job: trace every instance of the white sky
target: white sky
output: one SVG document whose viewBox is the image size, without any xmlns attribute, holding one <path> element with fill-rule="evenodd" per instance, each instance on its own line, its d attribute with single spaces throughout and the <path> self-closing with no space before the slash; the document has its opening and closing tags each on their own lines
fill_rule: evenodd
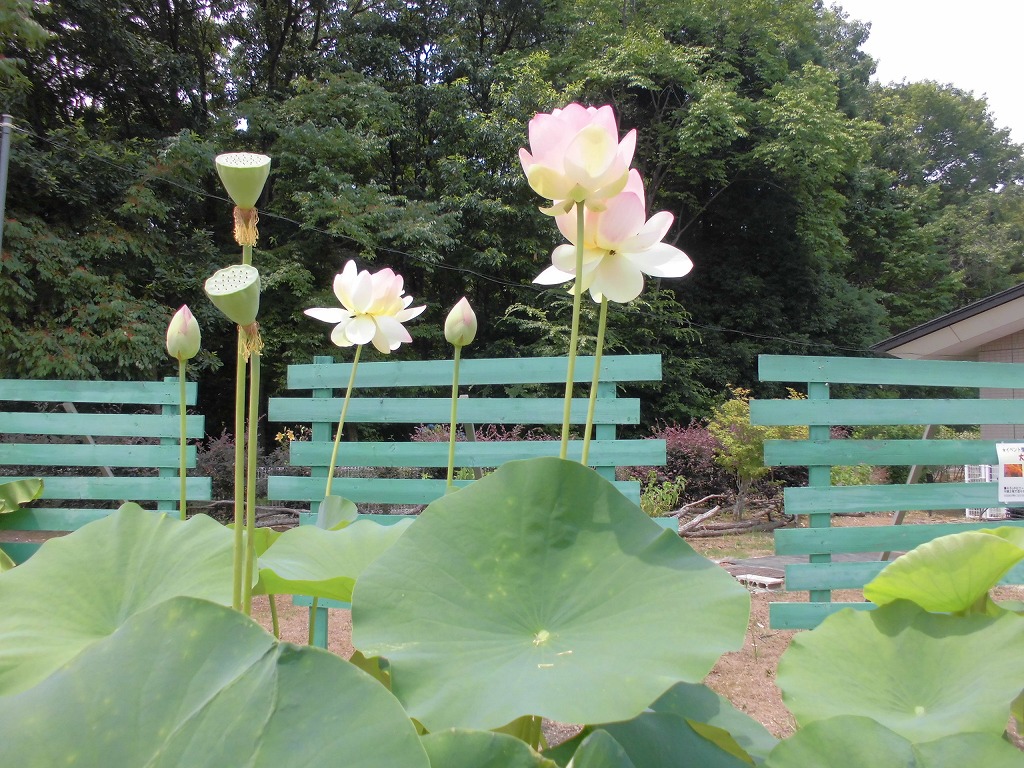
<svg viewBox="0 0 1024 768">
<path fill-rule="evenodd" d="M 862 48 L 877 61 L 876 79 L 883 83 L 928 80 L 951 84 L 978 97 L 986 96 L 996 127 L 1010 128 L 1012 141 L 1024 144 L 1024 93 L 1021 88 L 1024 52 L 1020 37 L 1024 32 L 1024 0 L 826 0 L 827 5 L 840 6 L 854 19 L 871 23 L 870 37 Z"/>
</svg>

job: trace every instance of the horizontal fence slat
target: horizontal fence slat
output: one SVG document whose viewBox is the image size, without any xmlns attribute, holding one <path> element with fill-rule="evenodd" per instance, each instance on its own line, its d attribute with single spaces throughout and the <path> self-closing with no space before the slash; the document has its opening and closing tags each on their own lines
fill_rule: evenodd
<svg viewBox="0 0 1024 768">
<path fill-rule="evenodd" d="M 0 414 L 0 422 L 3 426 L 2 431 L 9 434 L 70 435 L 103 437 L 178 438 L 180 427 L 179 415 L 137 414 L 82 414 L 6 412 Z M 204 429 L 205 417 L 201 415 L 187 415 L 186 420 L 187 438 L 201 438 L 205 436 Z"/>
<path fill-rule="evenodd" d="M 808 465 L 843 466 L 865 464 L 880 466 L 916 465 L 940 466 L 970 464 L 998 464 L 995 440 L 870 440 L 836 439 L 832 440 L 769 440 L 764 443 L 764 458 L 766 466 L 789 466 Z"/>
<path fill-rule="evenodd" d="M 179 405 L 179 386 L 176 380 L 171 382 L 107 381 L 0 379 L 0 401 L 94 403 L 145 405 Z M 198 385 L 194 382 L 186 382 L 186 405 L 195 405 Z"/>
<path fill-rule="evenodd" d="M 567 358 L 563 357 L 536 358 L 462 359 L 460 366 L 459 386 L 488 385 L 554 384 L 566 382 Z M 356 376 L 355 388 L 427 386 L 451 387 L 453 364 L 451 360 L 431 360 L 427 361 L 392 361 L 360 363 Z M 610 355 L 602 357 L 601 382 L 633 381 L 657 381 L 661 379 L 661 355 Z M 293 364 L 288 367 L 287 388 L 292 389 L 345 388 L 352 368 L 350 362 L 333 363 Z M 590 383 L 593 367 L 593 357 L 577 357 L 575 382 Z"/>
<path fill-rule="evenodd" d="M 332 486 L 332 493 L 342 496 L 356 503 L 403 504 L 426 504 L 445 495 L 446 480 L 424 479 L 396 479 L 335 477 Z M 319 501 L 324 498 L 325 478 L 270 476 L 268 480 L 268 497 L 272 500 L 307 501 Z M 631 481 L 618 481 L 613 484 L 631 500 L 639 501 L 640 483 Z M 462 487 L 473 481 L 455 481 L 455 486 Z"/>
<path fill-rule="evenodd" d="M 893 525 L 779 529 L 775 533 L 776 553 L 780 555 L 816 554 L 834 552 L 847 552 L 906 551 L 939 537 L 969 530 L 991 529 L 1005 525 L 1024 526 L 1023 520 L 962 523 L 949 523 Z"/>
<path fill-rule="evenodd" d="M 45 477 L 42 499 L 57 500 L 134 501 L 177 501 L 180 497 L 179 479 L 175 476 L 159 477 L 70 477 Z M 211 500 L 211 479 L 206 477 L 188 477 L 186 481 L 186 498 L 194 500 Z M 3 481 L 20 479 L 3 477 Z"/>
<path fill-rule="evenodd" d="M 89 466 L 94 467 L 177 468 L 179 464 L 179 447 L 175 445 L 103 445 L 81 444 L 41 444 L 0 443 L 0 466 L 49 466 L 76 467 Z M 194 468 L 196 460 L 196 446 L 186 446 L 186 465 Z"/>
<path fill-rule="evenodd" d="M 814 487 L 794 487 L 784 489 L 785 510 L 789 514 L 878 512 L 891 511 L 933 511 L 1006 506 L 998 502 L 998 483 L 939 483 L 896 485 Z"/>
<path fill-rule="evenodd" d="M 339 463 L 344 466 L 372 467 L 377 466 L 402 467 L 448 467 L 448 443 L 413 442 L 407 443 L 385 442 L 345 442 L 339 448 Z M 560 452 L 560 440 L 534 441 L 456 442 L 454 467 L 496 467 L 508 461 L 546 456 L 558 456 Z M 640 439 L 636 440 L 596 440 L 591 442 L 588 460 L 593 466 L 625 466 L 664 465 L 666 458 L 665 440 Z M 333 446 L 331 442 L 296 441 L 291 443 L 289 461 L 294 466 L 328 466 Z M 582 441 L 570 441 L 567 458 L 578 461 L 581 455 Z"/>
<path fill-rule="evenodd" d="M 116 506 L 103 509 L 74 509 L 25 507 L 15 512 L 0 516 L 0 529 L 29 531 L 68 530 L 76 530 L 88 523 L 107 517 L 115 510 Z"/>
<path fill-rule="evenodd" d="M 793 425 L 865 426 L 872 425 L 978 425 L 982 424 L 1003 425 L 1024 423 L 1024 400 L 968 399 L 832 399 L 828 400 L 751 400 L 751 423 L 770 426 Z"/>
<path fill-rule="evenodd" d="M 794 383 L 821 382 L 829 383 L 988 388 L 1019 388 L 1023 371 L 1021 364 L 990 362 L 905 360 L 899 359 L 761 355 L 759 359 L 759 380 Z"/>
<path fill-rule="evenodd" d="M 860 589 L 887 566 L 889 561 L 870 561 L 819 563 L 801 563 L 788 565 L 785 570 L 785 586 L 788 591 L 811 590 Z"/>
<path fill-rule="evenodd" d="M 460 400 L 458 406 L 458 421 L 479 424 L 561 424 L 564 404 L 563 398 L 468 398 Z M 449 423 L 451 412 L 451 398 L 351 398 L 346 416 L 346 423 L 401 423 L 410 424 Z M 267 417 L 274 422 L 321 422 L 338 423 L 343 398 L 284 398 L 270 398 Z M 639 400 L 631 398 L 597 399 L 594 420 L 595 424 L 639 424 Z M 576 397 L 571 405 L 571 423 L 582 424 L 586 422 L 588 400 Z"/>
<path fill-rule="evenodd" d="M 769 605 L 770 628 L 777 630 L 811 629 L 815 627 L 829 616 L 846 608 L 851 608 L 855 610 L 871 610 L 877 607 L 872 602 L 776 602 Z"/>
</svg>

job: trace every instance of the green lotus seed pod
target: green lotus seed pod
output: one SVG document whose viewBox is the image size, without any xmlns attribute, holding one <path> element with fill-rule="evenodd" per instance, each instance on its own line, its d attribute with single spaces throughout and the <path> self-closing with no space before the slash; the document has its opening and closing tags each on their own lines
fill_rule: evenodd
<svg viewBox="0 0 1024 768">
<path fill-rule="evenodd" d="M 218 155 L 215 160 L 218 174 L 225 188 L 235 205 L 242 208 L 254 208 L 261 194 L 270 171 L 271 158 L 265 155 L 245 152 L 237 152 Z"/>
<path fill-rule="evenodd" d="M 218 309 L 231 321 L 242 326 L 247 326 L 255 322 L 259 310 L 260 292 L 260 277 L 257 269 L 249 265 L 233 265 L 219 270 L 206 281 L 204 287 L 206 294 Z"/>
</svg>

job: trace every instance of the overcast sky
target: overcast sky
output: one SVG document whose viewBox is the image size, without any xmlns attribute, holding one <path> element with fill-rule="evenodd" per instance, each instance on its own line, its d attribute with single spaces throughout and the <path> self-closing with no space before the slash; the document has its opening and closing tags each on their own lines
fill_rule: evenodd
<svg viewBox="0 0 1024 768">
<path fill-rule="evenodd" d="M 827 4 L 841 6 L 852 18 L 872 23 L 870 35 L 863 49 L 877 61 L 876 79 L 884 83 L 892 82 L 930 80 L 952 84 L 979 97 L 986 95 L 996 126 L 1011 129 L 1013 142 L 1024 143 L 1024 83 L 1022 77 L 1024 54 L 1021 38 L 1024 33 L 1024 0 L 826 0 Z"/>
</svg>

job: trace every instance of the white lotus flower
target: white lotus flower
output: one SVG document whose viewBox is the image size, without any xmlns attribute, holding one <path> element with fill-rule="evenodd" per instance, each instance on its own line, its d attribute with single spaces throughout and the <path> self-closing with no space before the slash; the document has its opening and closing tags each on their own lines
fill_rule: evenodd
<svg viewBox="0 0 1024 768">
<path fill-rule="evenodd" d="M 693 264 L 683 251 L 661 241 L 671 227 L 674 217 L 667 211 L 659 212 L 647 220 L 644 188 L 639 172 L 631 169 L 626 187 L 619 195 L 608 200 L 603 211 L 586 210 L 585 219 L 581 288 L 589 291 L 596 302 L 603 298 L 622 303 L 634 299 L 642 292 L 645 274 L 657 277 L 681 277 L 691 271 Z M 559 284 L 575 278 L 577 223 L 576 213 L 557 215 L 556 222 L 569 243 L 557 247 L 552 254 L 552 266 L 539 275 L 533 282 L 548 285 Z"/>
<path fill-rule="evenodd" d="M 409 307 L 414 298 L 404 295 L 403 278 L 388 268 L 373 273 L 358 270 L 354 261 L 348 261 L 342 272 L 335 276 L 333 289 L 342 306 L 338 308 L 311 308 L 304 311 L 306 315 L 335 325 L 330 338 L 339 348 L 370 343 L 379 351 L 386 354 L 413 340 L 402 324 L 424 312 L 425 306 Z"/>
</svg>

